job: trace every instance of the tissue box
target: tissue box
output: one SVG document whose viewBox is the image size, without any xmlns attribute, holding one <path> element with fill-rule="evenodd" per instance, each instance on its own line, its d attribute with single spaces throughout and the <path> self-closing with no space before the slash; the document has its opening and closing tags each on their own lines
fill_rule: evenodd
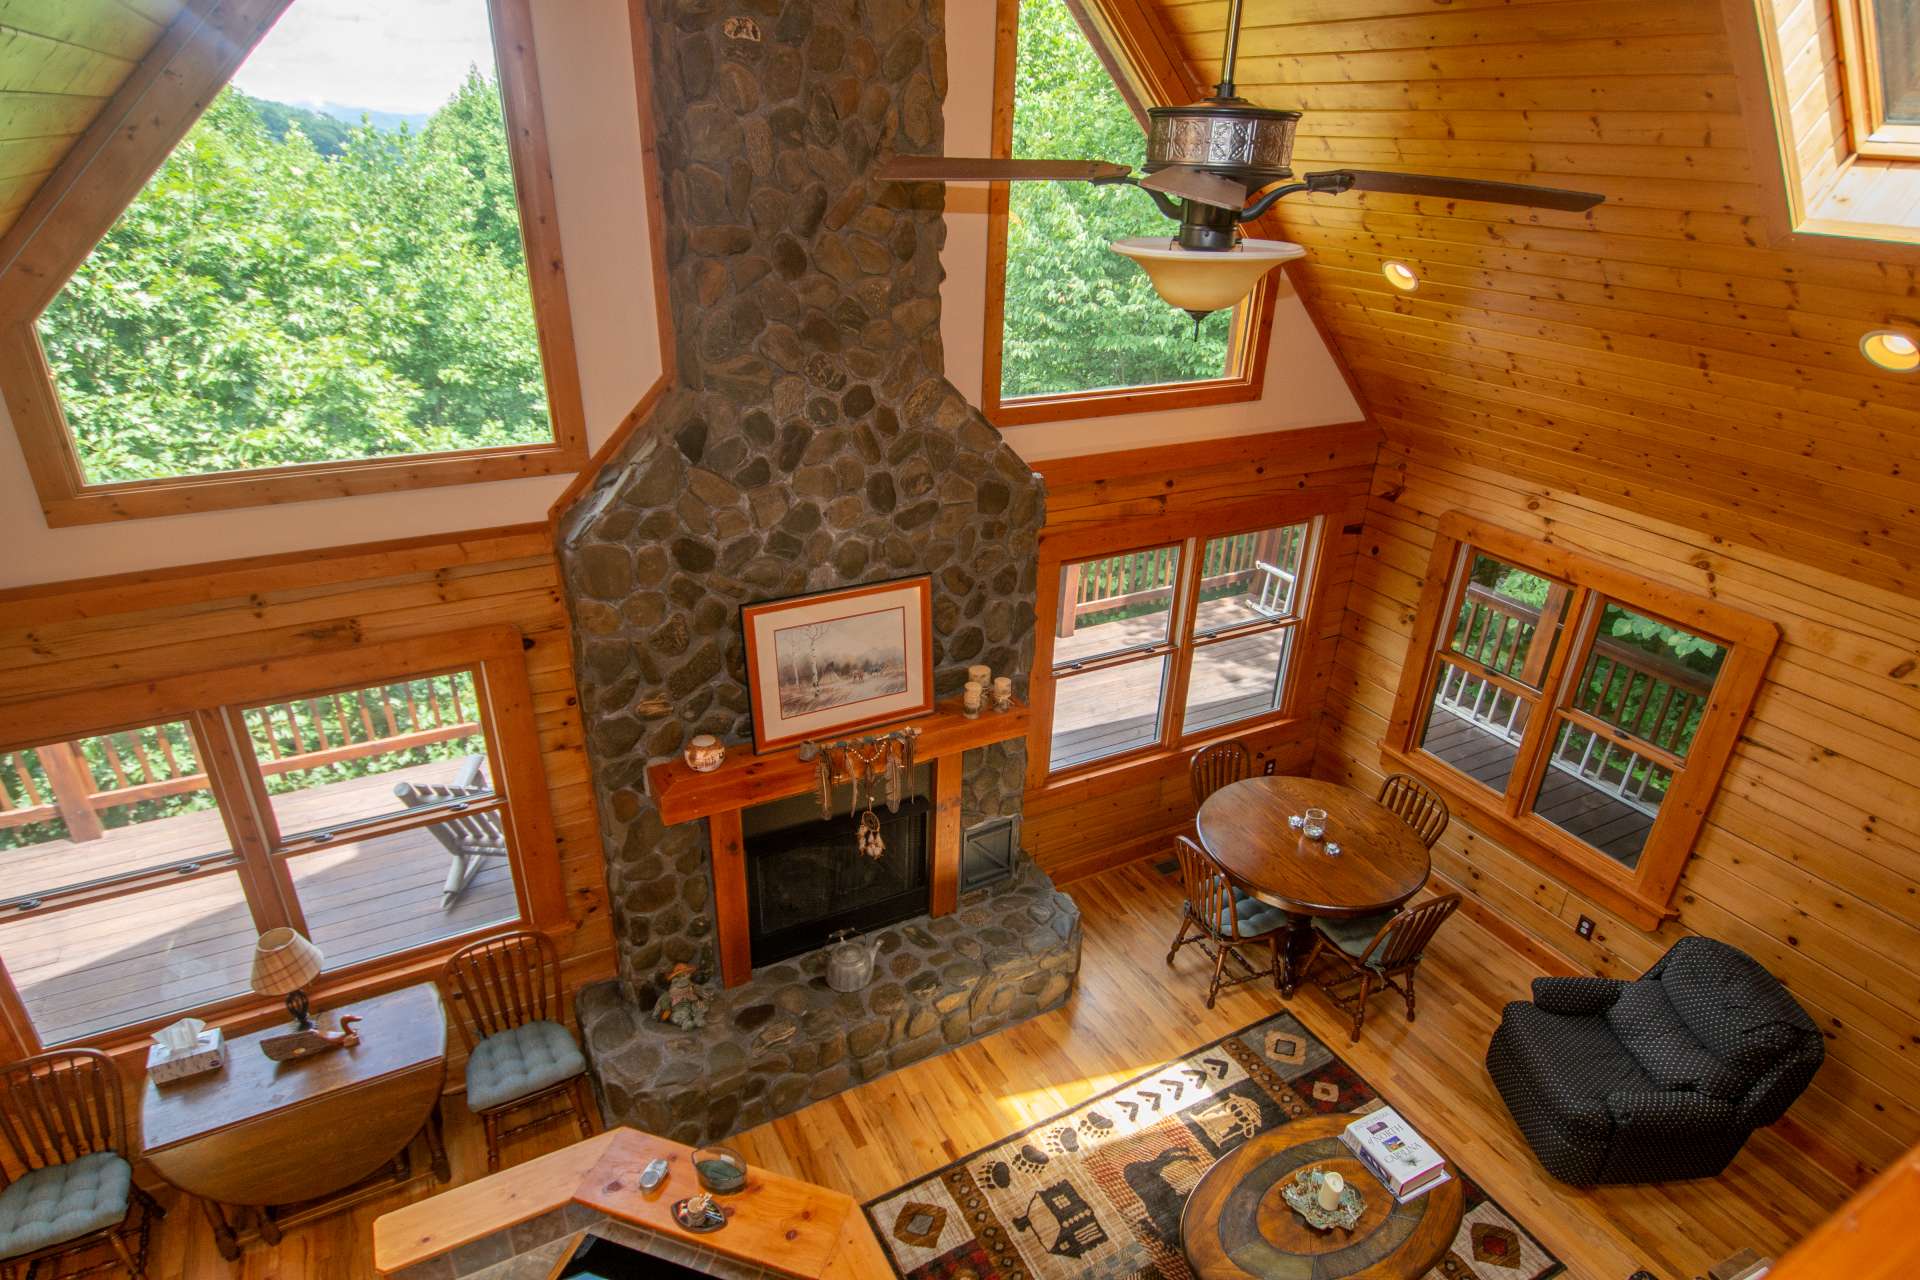
<svg viewBox="0 0 1920 1280">
<path fill-rule="evenodd" d="M 195 1043 L 191 1048 L 176 1052 L 159 1043 L 149 1045 L 147 1071 L 156 1082 L 174 1081 L 218 1070 L 225 1064 L 225 1049 L 223 1031 L 218 1028 L 208 1028 L 199 1032 Z"/>
</svg>

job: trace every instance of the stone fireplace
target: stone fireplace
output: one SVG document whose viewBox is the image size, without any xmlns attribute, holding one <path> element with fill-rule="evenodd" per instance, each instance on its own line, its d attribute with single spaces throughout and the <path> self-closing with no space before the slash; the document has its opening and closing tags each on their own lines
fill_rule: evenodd
<svg viewBox="0 0 1920 1280">
<path fill-rule="evenodd" d="M 749 602 L 929 573 L 936 696 L 952 699 L 975 661 L 1011 677 L 1024 699 L 1032 645 L 1036 539 L 1045 514 L 1043 484 L 945 379 L 938 327 L 943 231 L 939 190 L 875 183 L 869 171 L 886 153 L 939 151 L 946 69 L 940 5 L 908 0 L 657 0 L 649 5 L 671 312 L 677 341 L 676 383 L 558 523 L 558 546 L 575 627 L 577 683 L 604 838 L 619 978 L 581 993 L 580 1019 L 608 1118 L 692 1142 L 748 1126 L 1066 1000 L 1080 959 L 1078 911 L 1016 847 L 1026 748 L 1019 734 L 947 756 L 920 788 L 948 861 L 915 870 L 912 854 L 877 870 L 836 864 L 819 831 L 738 806 L 739 837 L 776 880 L 806 866 L 834 892 L 753 894 L 751 861 L 743 912 L 735 857 L 720 876 L 711 851 L 732 846 L 715 818 L 663 806 L 656 764 L 701 731 L 719 736 L 738 757 L 753 739 L 738 610 Z M 885 918 L 872 985 L 849 995 L 827 989 L 820 941 L 833 928 L 872 928 Z M 668 969 L 696 965 L 714 998 L 707 1027 L 688 1034 L 650 1018 Z M 762 922 L 749 977 L 732 930 Z M 950 861 L 959 842 L 982 852 L 958 878 Z"/>
</svg>

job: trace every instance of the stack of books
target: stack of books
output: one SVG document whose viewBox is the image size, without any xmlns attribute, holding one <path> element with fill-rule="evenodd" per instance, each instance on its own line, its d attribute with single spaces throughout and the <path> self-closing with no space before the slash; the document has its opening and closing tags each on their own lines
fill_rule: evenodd
<svg viewBox="0 0 1920 1280">
<path fill-rule="evenodd" d="M 1451 1178 L 1443 1159 L 1394 1109 L 1383 1107 L 1353 1120 L 1341 1134 L 1341 1141 L 1358 1157 L 1400 1203 L 1407 1203 Z"/>
</svg>

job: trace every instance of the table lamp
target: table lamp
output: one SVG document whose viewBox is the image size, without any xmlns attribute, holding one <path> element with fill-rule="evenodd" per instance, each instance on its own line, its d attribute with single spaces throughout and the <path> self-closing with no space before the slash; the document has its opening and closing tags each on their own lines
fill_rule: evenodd
<svg viewBox="0 0 1920 1280">
<path fill-rule="evenodd" d="M 260 935 L 256 944 L 251 974 L 251 990 L 264 995 L 283 995 L 288 1010 L 300 1030 L 313 1030 L 315 1025 L 308 1014 L 308 998 L 304 988 L 322 971 L 323 953 L 312 941 L 290 928 L 278 927 Z"/>
</svg>

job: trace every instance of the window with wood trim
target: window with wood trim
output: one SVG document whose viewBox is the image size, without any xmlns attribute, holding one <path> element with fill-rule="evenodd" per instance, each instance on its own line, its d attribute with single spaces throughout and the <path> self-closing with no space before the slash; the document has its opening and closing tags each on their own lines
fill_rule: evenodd
<svg viewBox="0 0 1920 1280">
<path fill-rule="evenodd" d="M 86 134 L 48 185 L 48 218 L 23 217 L 0 254 L 0 378 L 50 522 L 62 524 L 575 470 L 585 459 L 584 424 L 526 0 L 273 0 L 201 13 L 189 5 L 101 119 L 157 119 L 161 128 Z"/>
<path fill-rule="evenodd" d="M 1324 517 L 1310 516 L 1294 522 L 1202 531 L 1154 545 L 1076 557 L 1058 563 L 1046 696 L 1044 700 L 1049 773 L 1058 774 L 1151 751 L 1170 750 L 1285 716 L 1291 710 Z"/>
<path fill-rule="evenodd" d="M 989 197 L 989 257 L 984 412 L 1000 426 L 1258 399 L 1276 287 L 1271 276 L 1237 309 L 1214 313 L 1199 325 L 1161 300 L 1140 268 L 1108 247 L 1115 238 L 1170 235 L 1173 225 L 1142 192 L 1128 186 L 1025 182 L 996 184 Z M 1099 26 L 1073 11 L 1078 0 L 1000 0 L 1001 44 L 997 55 L 995 155 L 1025 158 L 1099 159 L 1139 166 L 1145 158 L 1144 112 Z"/>
<path fill-rule="evenodd" d="M 557 871 L 522 856 L 550 842 L 544 782 L 517 633 L 489 631 L 159 682 L 158 686 L 71 695 L 0 715 L 0 992 L 19 1041 L 31 1048 L 99 1039 L 165 1023 L 187 1012 L 229 1011 L 248 1003 L 252 947 L 258 933 L 285 924 L 312 938 L 326 956 L 322 983 L 442 949 L 452 941 L 525 922 L 556 923 Z"/>
<path fill-rule="evenodd" d="M 1857 153 L 1866 156 L 1920 159 L 1920 5 L 1911 0 L 1835 0 L 1842 44 L 1848 114 Z"/>
<path fill-rule="evenodd" d="M 1386 748 L 1390 758 L 1434 783 L 1521 852 L 1644 927 L 1661 918 L 1756 694 L 1778 634 L 1771 622 L 1456 513 L 1442 521 Z"/>
</svg>

